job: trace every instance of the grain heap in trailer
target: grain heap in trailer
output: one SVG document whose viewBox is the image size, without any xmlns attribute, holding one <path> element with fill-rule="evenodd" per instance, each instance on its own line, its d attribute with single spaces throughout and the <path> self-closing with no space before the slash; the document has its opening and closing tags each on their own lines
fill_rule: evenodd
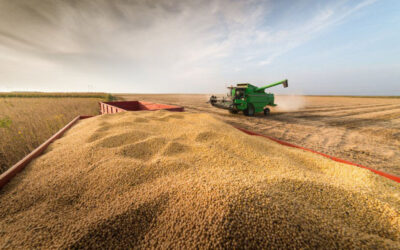
<svg viewBox="0 0 400 250">
<path fill-rule="evenodd" d="M 87 116 L 78 117 L 0 177 L 0 248 L 9 249 L 156 249 L 301 249 L 400 249 L 400 205 L 399 201 L 400 178 L 278 140 L 268 140 L 253 132 L 231 126 L 211 114 L 183 112 L 184 107 L 137 101 L 125 102 L 100 102 L 101 115 L 82 120 Z M 59 138 L 47 151 L 47 145 Z M 22 174 L 14 176 L 26 166 Z M 349 164 L 359 167 L 352 169 Z M 69 128 L 69 132 L 60 138 Z"/>
<path fill-rule="evenodd" d="M 211 105 L 218 108 L 227 109 L 232 113 L 235 114 L 242 110 L 244 115 L 249 116 L 253 116 L 255 113 L 264 112 L 265 115 L 269 115 L 270 111 L 269 106 L 277 106 L 274 102 L 274 94 L 270 93 L 265 93 L 265 89 L 273 87 L 282 84 L 286 89 L 288 86 L 288 80 L 286 79 L 281 81 L 261 87 L 257 87 L 249 83 L 238 83 L 236 87 L 232 86 L 228 87 L 229 90 L 227 98 L 223 98 L 221 99 L 214 95 L 210 97 L 210 101 Z"/>
</svg>

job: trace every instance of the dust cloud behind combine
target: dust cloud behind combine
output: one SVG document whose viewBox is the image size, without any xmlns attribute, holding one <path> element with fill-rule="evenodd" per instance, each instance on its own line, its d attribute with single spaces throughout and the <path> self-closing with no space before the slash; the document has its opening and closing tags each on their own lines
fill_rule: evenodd
<svg viewBox="0 0 400 250">
<path fill-rule="evenodd" d="M 306 103 L 305 97 L 301 95 L 278 95 L 276 96 L 275 97 L 275 102 L 279 104 L 274 110 L 279 111 L 277 112 L 293 111 L 297 111 L 305 107 Z"/>
</svg>

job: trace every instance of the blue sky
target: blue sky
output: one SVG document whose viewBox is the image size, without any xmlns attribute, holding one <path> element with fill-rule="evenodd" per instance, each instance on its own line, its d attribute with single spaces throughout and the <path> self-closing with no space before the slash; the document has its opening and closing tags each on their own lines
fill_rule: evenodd
<svg viewBox="0 0 400 250">
<path fill-rule="evenodd" d="M 285 94 L 361 95 L 400 95 L 400 1 L 390 0 L 356 0 L 318 1 L 314 0 L 284 1 L 259 1 L 255 0 L 237 1 L 220 0 L 216 1 L 143 1 L 110 1 L 104 0 L 82 1 L 17 0 L 13 1 L 0 1 L 0 91 L 28 90 L 43 91 L 96 91 L 142 93 L 224 93 L 226 86 L 239 82 L 248 82 L 260 85 L 289 78 L 289 89 L 275 88 L 273 92 Z"/>
<path fill-rule="evenodd" d="M 308 93 L 317 94 L 321 92 L 328 94 L 388 95 L 393 94 L 400 95 L 400 1 L 377 1 L 347 18 L 339 24 L 328 28 L 306 43 L 282 56 L 275 62 L 286 64 L 295 79 L 302 80 L 302 86 Z M 309 90 L 319 82 L 322 85 L 314 90 Z"/>
</svg>

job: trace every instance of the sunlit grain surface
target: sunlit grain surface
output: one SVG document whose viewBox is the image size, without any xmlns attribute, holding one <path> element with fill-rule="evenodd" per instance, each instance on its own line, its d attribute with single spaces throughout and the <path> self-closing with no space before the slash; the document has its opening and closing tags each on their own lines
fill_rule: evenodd
<svg viewBox="0 0 400 250">
<path fill-rule="evenodd" d="M 400 247 L 399 184 L 364 169 L 342 164 L 312 153 L 283 146 L 262 137 L 250 136 L 224 123 L 208 114 L 175 113 L 164 111 L 147 112 L 141 111 L 99 116 L 81 121 L 47 149 L 46 153 L 38 158 L 0 191 L 0 248 L 105 248 L 165 248 L 186 249 L 209 248 L 279 248 L 283 249 L 318 248 L 357 248 L 396 249 Z"/>
</svg>

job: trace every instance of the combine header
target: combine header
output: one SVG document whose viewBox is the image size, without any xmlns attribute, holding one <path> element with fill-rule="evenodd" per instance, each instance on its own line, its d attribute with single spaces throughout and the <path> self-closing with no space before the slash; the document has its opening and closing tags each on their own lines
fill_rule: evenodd
<svg viewBox="0 0 400 250">
<path fill-rule="evenodd" d="M 282 84 L 284 88 L 288 87 L 288 80 L 285 80 L 261 87 L 257 87 L 248 83 L 239 83 L 236 87 L 232 86 L 227 88 L 231 90 L 228 93 L 228 97 L 220 99 L 215 96 L 211 96 L 209 101 L 211 105 L 218 108 L 227 109 L 234 114 L 238 113 L 239 111 L 243 111 L 244 115 L 248 116 L 252 116 L 256 113 L 263 111 L 265 115 L 269 115 L 270 109 L 266 106 L 277 106 L 274 102 L 274 94 L 270 93 L 265 93 L 265 89 L 273 87 Z"/>
</svg>

